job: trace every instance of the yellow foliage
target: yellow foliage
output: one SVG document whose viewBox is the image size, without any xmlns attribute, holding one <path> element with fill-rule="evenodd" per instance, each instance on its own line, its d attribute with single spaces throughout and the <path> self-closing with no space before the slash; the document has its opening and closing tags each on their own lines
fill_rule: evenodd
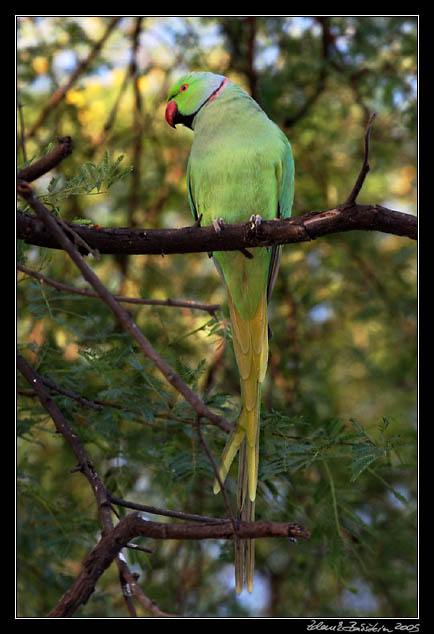
<svg viewBox="0 0 434 634">
<path fill-rule="evenodd" d="M 68 32 L 64 31 L 58 34 L 57 41 L 60 46 L 66 46 L 70 40 L 70 36 Z"/>
<path fill-rule="evenodd" d="M 416 168 L 412 165 L 406 165 L 399 169 L 398 173 L 394 177 L 392 188 L 393 193 L 400 196 L 404 196 L 410 193 L 413 183 L 417 173 Z"/>
<path fill-rule="evenodd" d="M 80 108 L 84 106 L 86 100 L 82 92 L 78 90 L 74 89 L 70 89 L 72 90 L 67 91 L 65 98 L 67 103 L 72 104 Z"/>
<path fill-rule="evenodd" d="M 100 37 L 104 29 L 105 25 L 104 21 L 102 20 L 100 16 L 87 16 L 81 19 L 81 25 L 85 30 L 91 38 L 96 38 Z"/>
<path fill-rule="evenodd" d="M 227 66 L 229 62 L 229 54 L 222 48 L 217 48 L 210 51 L 207 57 L 207 67 L 211 70 L 215 69 L 215 72 L 218 72 L 218 70 Z"/>
<path fill-rule="evenodd" d="M 158 68 L 154 68 L 148 73 L 138 78 L 138 84 L 139 88 L 142 93 L 151 92 L 157 92 L 161 87 L 164 81 L 165 74 L 162 70 Z"/>
<path fill-rule="evenodd" d="M 333 184 L 329 183 L 327 186 L 327 202 L 328 206 L 334 206 L 338 204 L 338 192 L 337 187 Z"/>
<path fill-rule="evenodd" d="M 32 64 L 32 66 L 36 73 L 39 74 L 43 74 L 47 72 L 49 67 L 49 64 L 47 58 L 42 56 L 37 56 L 33 59 Z"/>
<path fill-rule="evenodd" d="M 120 68 L 115 68 L 110 70 L 110 80 L 112 85 L 115 86 L 120 86 L 122 83 L 124 79 L 125 75 L 125 70 Z"/>
</svg>

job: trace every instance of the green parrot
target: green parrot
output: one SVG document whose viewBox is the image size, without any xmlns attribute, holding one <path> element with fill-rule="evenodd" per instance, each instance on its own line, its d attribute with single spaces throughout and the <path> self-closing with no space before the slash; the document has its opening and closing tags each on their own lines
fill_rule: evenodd
<svg viewBox="0 0 434 634">
<path fill-rule="evenodd" d="M 202 225 L 213 225 L 216 231 L 221 231 L 225 224 L 251 222 L 256 226 L 263 219 L 286 218 L 291 215 L 294 187 L 294 165 L 290 143 L 285 135 L 267 116 L 257 103 L 241 88 L 224 76 L 207 72 L 196 72 L 185 75 L 173 85 L 169 93 L 165 116 L 170 125 L 182 124 L 195 131 L 187 168 L 187 186 L 190 207 L 196 220 L 200 217 Z M 261 388 L 267 370 L 269 333 L 267 307 L 278 270 L 281 247 L 258 247 L 248 253 L 240 251 L 214 252 L 213 259 L 226 287 L 232 328 L 234 350 L 240 376 L 241 392 L 241 410 L 235 430 L 229 436 L 219 464 L 220 481 L 224 481 L 239 450 L 237 501 L 240 520 L 254 521 L 257 483 Z M 237 593 L 241 593 L 245 585 L 252 592 L 254 572 L 254 540 L 236 540 L 235 559 L 235 583 Z M 221 491 L 217 478 L 214 484 L 214 493 Z"/>
</svg>

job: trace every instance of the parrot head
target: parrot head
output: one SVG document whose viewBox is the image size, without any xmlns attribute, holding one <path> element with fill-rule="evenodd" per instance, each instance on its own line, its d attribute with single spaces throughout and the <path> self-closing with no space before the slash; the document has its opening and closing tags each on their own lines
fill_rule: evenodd
<svg viewBox="0 0 434 634">
<path fill-rule="evenodd" d="M 168 96 L 168 102 L 165 113 L 167 122 L 174 128 L 179 123 L 191 128 L 193 120 L 196 115 L 203 106 L 213 99 L 219 94 L 229 80 L 224 76 L 207 72 L 195 72 L 184 76 L 173 85 Z"/>
</svg>

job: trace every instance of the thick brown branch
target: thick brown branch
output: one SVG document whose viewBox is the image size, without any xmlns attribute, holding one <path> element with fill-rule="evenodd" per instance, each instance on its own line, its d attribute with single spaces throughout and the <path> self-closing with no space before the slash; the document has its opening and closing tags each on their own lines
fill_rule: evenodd
<svg viewBox="0 0 434 634">
<path fill-rule="evenodd" d="M 126 546 L 129 541 L 140 536 L 154 539 L 171 540 L 234 539 L 234 529 L 231 521 L 213 523 L 173 524 L 152 522 L 144 520 L 139 514 L 134 513 L 124 517 L 110 533 L 101 539 L 99 543 L 90 553 L 83 563 L 83 569 L 69 589 L 63 596 L 55 609 L 47 615 L 55 618 L 71 616 L 77 608 L 88 600 L 98 579 L 108 567 L 122 548 Z M 278 522 L 259 521 L 255 522 L 237 522 L 237 533 L 242 538 L 296 538 L 309 539 L 310 535 L 306 528 L 298 524 L 290 524 Z"/>
<path fill-rule="evenodd" d="M 172 254 L 246 249 L 259 246 L 269 246 L 309 241 L 331 234 L 355 230 L 376 231 L 417 239 L 417 218 L 413 215 L 396 211 L 377 205 L 360 205 L 356 203 L 324 211 L 313 212 L 294 218 L 265 221 L 252 232 L 250 223 L 225 225 L 223 231 L 217 234 L 212 226 L 202 227 L 192 226 L 176 229 L 96 228 L 85 225 L 72 225 L 75 232 L 82 237 L 89 246 L 103 254 Z M 17 237 L 30 244 L 58 249 L 62 248 L 55 236 L 47 230 L 43 222 L 34 216 L 18 212 Z"/>
<path fill-rule="evenodd" d="M 105 552 L 113 559 L 117 552 L 131 540 L 137 537 L 143 537 L 160 540 L 193 540 L 216 539 L 234 539 L 234 529 L 231 520 L 219 521 L 185 523 L 162 523 L 145 520 L 139 513 L 131 513 L 123 518 L 111 533 L 103 538 L 86 560 L 98 558 L 98 553 Z M 310 539 L 310 533 L 305 527 L 297 523 L 276 522 L 263 520 L 253 522 L 237 521 L 237 533 L 242 539 L 273 538 L 293 538 Z"/>
</svg>

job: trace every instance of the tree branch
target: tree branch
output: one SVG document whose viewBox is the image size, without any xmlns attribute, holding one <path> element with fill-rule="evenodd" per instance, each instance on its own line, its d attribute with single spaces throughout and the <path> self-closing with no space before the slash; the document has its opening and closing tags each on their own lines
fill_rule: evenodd
<svg viewBox="0 0 434 634">
<path fill-rule="evenodd" d="M 17 178 L 28 182 L 32 182 L 55 167 L 68 156 L 72 153 L 73 145 L 71 137 L 68 136 L 64 137 L 58 137 L 58 143 L 57 147 L 38 160 L 18 172 Z"/>
<path fill-rule="evenodd" d="M 365 134 L 364 158 L 361 170 L 354 186 L 350 194 L 344 204 L 344 207 L 353 205 L 362 187 L 367 174 L 370 170 L 369 159 L 369 142 L 371 130 L 376 117 L 376 113 L 372 113 L 368 121 L 368 122 Z"/>
<path fill-rule="evenodd" d="M 265 221 L 253 231 L 249 223 L 225 225 L 224 230 L 217 234 L 212 226 L 202 227 L 192 226 L 176 229 L 108 228 L 96 228 L 85 225 L 71 224 L 73 229 L 91 248 L 96 249 L 102 254 L 142 254 L 157 255 L 194 253 L 245 249 L 254 247 L 306 242 L 328 235 L 355 230 L 376 231 L 417 239 L 417 218 L 413 215 L 392 210 L 379 205 L 362 205 L 354 203 L 328 210 L 308 213 L 298 217 Z M 29 244 L 58 249 L 62 248 L 57 238 L 45 228 L 44 223 L 34 216 L 18 211 L 17 220 L 17 237 Z"/>
<path fill-rule="evenodd" d="M 110 535 L 114 529 L 110 509 L 109 496 L 103 483 L 92 463 L 89 459 L 83 444 L 78 436 L 69 425 L 60 409 L 47 390 L 44 379 L 38 375 L 22 355 L 17 354 L 17 367 L 22 374 L 37 393 L 42 405 L 50 415 L 58 432 L 62 435 L 72 450 L 78 461 L 79 465 L 78 470 L 84 474 L 91 486 L 97 502 L 99 516 L 103 535 Z M 126 561 L 120 554 L 120 548 L 111 559 L 116 561 L 123 590 L 128 609 L 132 616 L 134 608 L 129 597 L 125 593 L 125 581 L 129 585 L 137 599 L 155 616 L 170 616 L 161 611 L 155 603 L 146 597 L 129 569 Z M 61 599 L 49 615 L 58 617 L 71 616 L 81 603 L 76 603 L 69 606 L 70 610 L 68 614 L 63 613 L 64 604 Z M 94 590 L 94 586 L 87 587 L 86 593 L 87 599 Z"/>
<path fill-rule="evenodd" d="M 89 459 L 81 441 L 66 421 L 61 411 L 44 386 L 44 382 L 22 356 L 17 355 L 17 366 L 20 371 L 37 392 L 42 404 L 54 421 L 57 431 L 63 435 L 79 461 L 80 469 L 87 477 L 96 497 L 104 529 L 102 539 L 83 562 L 83 569 L 76 580 L 48 615 L 49 617 L 64 618 L 72 615 L 80 605 L 84 604 L 90 597 L 100 576 L 116 558 L 122 579 L 135 587 L 131 588 L 143 605 L 156 616 L 174 616 L 161 611 L 141 592 L 128 568 L 118 556 L 121 550 L 133 539 L 140 536 L 155 539 L 181 539 L 186 540 L 209 539 L 232 539 L 237 535 L 242 538 L 283 537 L 309 539 L 309 531 L 299 524 L 262 521 L 256 522 L 236 522 L 219 518 L 214 519 L 173 512 L 171 514 L 186 519 L 194 519 L 194 523 L 178 524 L 170 524 L 146 521 L 136 512 L 125 517 L 113 528 L 109 507 L 110 502 L 125 505 L 133 506 L 109 495 Z M 161 512 L 162 509 L 135 505 L 151 512 Z"/>
<path fill-rule="evenodd" d="M 380 231 L 417 240 L 417 220 L 415 216 L 385 208 L 380 205 L 358 205 L 356 200 L 369 170 L 369 137 L 376 116 L 374 112 L 369 119 L 364 138 L 365 143 L 363 164 L 355 185 L 345 202 L 334 209 L 308 213 L 294 218 L 263 221 L 260 226 L 252 227 L 250 222 L 223 226 L 224 230 L 216 232 L 212 226 L 200 227 L 197 222 L 191 226 L 178 229 L 146 229 L 133 227 L 121 228 L 106 228 L 62 222 L 64 230 L 69 229 L 78 246 L 79 253 L 86 255 L 90 252 L 94 254 L 176 254 L 236 250 L 247 253 L 246 248 L 310 241 L 326 235 L 355 230 Z M 46 223 L 39 213 L 40 218 L 17 211 L 17 237 L 30 244 L 59 249 L 65 248 L 59 241 L 57 233 L 46 229 Z M 33 180 L 50 169 L 67 155 L 58 148 L 50 154 L 55 154 L 54 163 L 46 157 L 18 173 L 18 182 Z M 68 154 L 73 150 L 69 136 L 59 140 L 60 145 L 66 143 Z"/>
<path fill-rule="evenodd" d="M 177 524 L 160 523 L 144 520 L 138 513 L 132 513 L 121 519 L 117 525 L 109 534 L 102 538 L 98 545 L 93 549 L 83 562 L 83 569 L 74 582 L 48 616 L 56 618 L 71 616 L 79 606 L 85 603 L 91 595 L 97 581 L 123 547 L 134 538 L 140 536 L 154 539 L 171 540 L 234 539 L 234 529 L 231 521 L 210 523 Z M 278 522 L 258 521 L 256 522 L 237 522 L 237 532 L 240 538 L 276 538 L 309 539 L 310 534 L 303 526 L 294 523 L 290 524 Z"/>
<path fill-rule="evenodd" d="M 41 377 L 35 372 L 22 355 L 17 354 L 17 368 L 37 393 L 42 405 L 50 415 L 55 425 L 57 432 L 63 436 L 75 455 L 80 465 L 80 469 L 86 476 L 91 486 L 97 500 L 100 515 L 108 500 L 105 488 L 97 473 L 89 461 L 87 453 L 82 442 L 69 425 L 58 406 L 51 396 Z"/>
<path fill-rule="evenodd" d="M 207 312 L 212 316 L 215 316 L 215 312 L 220 308 L 220 304 L 206 304 L 190 300 L 174 299 L 169 298 L 165 300 L 129 297 L 120 295 L 113 295 L 118 302 L 140 305 L 156 305 L 161 306 L 186 308 L 192 310 L 201 310 Z M 88 297 L 100 299 L 99 295 L 89 290 L 81 289 L 62 283 L 47 277 L 38 272 L 31 269 L 23 265 L 17 264 L 17 269 L 22 272 L 36 279 L 41 283 L 51 286 L 57 290 Z"/>
<path fill-rule="evenodd" d="M 137 510 L 156 515 L 170 517 L 187 521 L 220 523 L 227 522 L 227 519 L 221 518 L 216 518 L 208 516 L 182 512 L 183 511 L 176 511 L 169 509 L 164 509 L 157 507 L 129 501 L 123 499 L 112 495 L 108 494 L 110 502 L 116 505 L 135 510 Z"/>
<path fill-rule="evenodd" d="M 136 341 L 145 356 L 149 358 L 173 387 L 177 390 L 192 407 L 197 414 L 207 419 L 227 432 L 232 430 L 232 426 L 220 416 L 211 411 L 196 394 L 182 380 L 169 365 L 156 351 L 137 326 L 129 312 L 125 310 L 102 283 L 98 277 L 88 265 L 79 252 L 80 247 L 76 247 L 54 217 L 38 199 L 34 194 L 30 186 L 24 182 L 19 182 L 18 189 L 20 194 L 32 208 L 46 227 L 47 232 L 54 236 L 59 245 L 67 252 L 86 280 L 93 288 L 99 296 L 107 305 L 119 321 L 125 331 L 129 333 Z"/>
</svg>

